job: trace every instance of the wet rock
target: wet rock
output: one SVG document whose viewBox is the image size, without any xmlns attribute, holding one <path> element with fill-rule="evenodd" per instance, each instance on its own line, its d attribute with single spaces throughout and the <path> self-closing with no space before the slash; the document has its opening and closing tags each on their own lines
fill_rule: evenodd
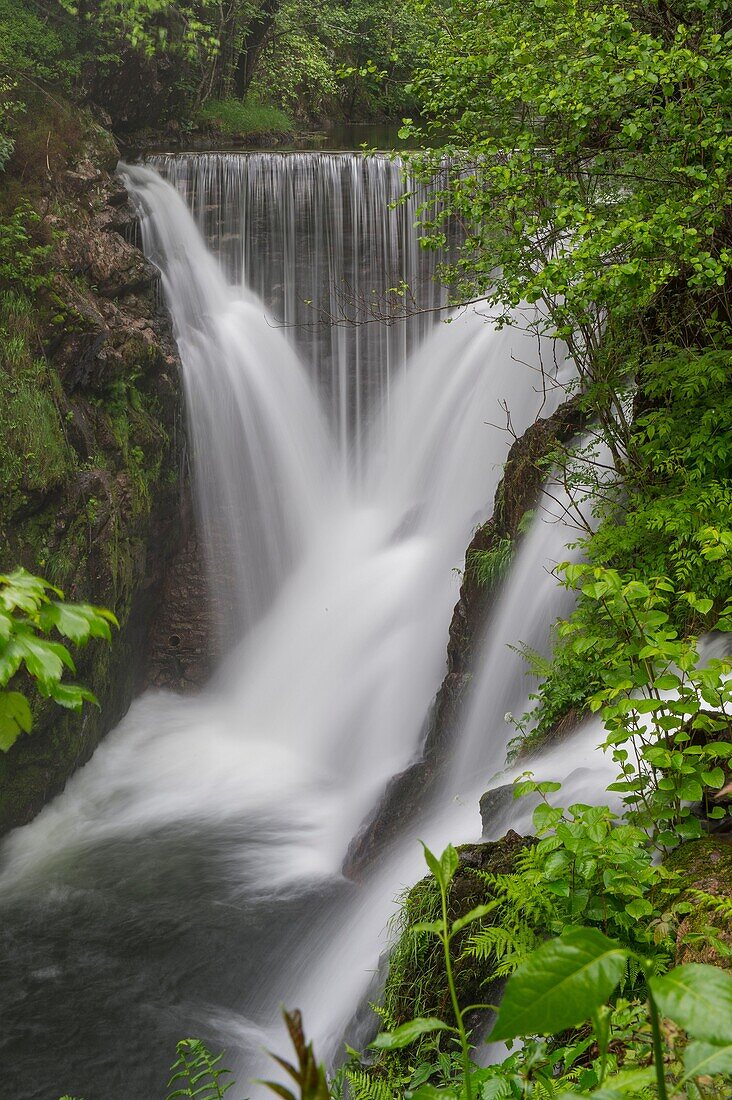
<svg viewBox="0 0 732 1100">
<path fill-rule="evenodd" d="M 59 439 L 68 447 L 58 473 L 31 491 L 12 513 L 0 497 L 1 568 L 23 565 L 60 585 L 68 597 L 112 608 L 122 624 L 110 647 L 95 640 L 77 654 L 78 679 L 96 693 L 101 708 L 87 707 L 79 715 L 40 701 L 33 736 L 21 739 L 0 760 L 0 832 L 30 820 L 91 754 L 102 736 L 119 721 L 142 684 L 147 662 L 147 644 L 171 555 L 180 545 L 181 501 L 180 446 L 184 438 L 177 357 L 169 319 L 161 306 L 156 271 L 125 235 L 135 218 L 125 192 L 109 171 L 117 163 L 118 151 L 109 134 L 92 122 L 81 136 L 79 150 L 66 149 L 62 166 L 44 182 L 49 192 L 44 221 L 53 237 L 53 286 L 38 307 L 38 355 L 44 355 L 50 396 L 57 411 Z"/>
<path fill-rule="evenodd" d="M 83 276 L 103 297 L 118 298 L 138 290 L 153 286 L 159 276 L 153 265 L 148 262 L 138 248 L 129 243 L 118 233 L 103 232 L 91 237 L 86 229 L 70 228 L 66 233 L 59 247 L 59 256 L 67 271 L 75 277 Z"/>
<path fill-rule="evenodd" d="M 216 654 L 215 639 L 217 634 L 202 555 L 195 530 L 189 519 L 189 526 L 179 551 L 172 560 L 168 569 L 157 615 L 151 631 L 149 664 L 146 685 L 184 693 L 200 689 L 209 677 Z"/>
<path fill-rule="evenodd" d="M 480 802 L 480 811 L 484 837 L 494 834 L 500 826 L 500 822 L 515 808 L 514 785 L 510 783 L 493 788 L 482 795 Z"/>
</svg>

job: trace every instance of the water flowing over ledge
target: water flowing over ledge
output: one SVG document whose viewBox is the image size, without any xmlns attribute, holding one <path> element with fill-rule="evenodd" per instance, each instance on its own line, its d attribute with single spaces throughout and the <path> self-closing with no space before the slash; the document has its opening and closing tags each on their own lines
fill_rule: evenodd
<svg viewBox="0 0 732 1100">
<path fill-rule="evenodd" d="M 127 1100 L 131 1079 L 110 1064 L 109 1042 L 98 1021 L 109 1008 L 105 991 L 115 987 L 118 1047 L 157 1053 L 140 1064 L 135 1094 L 155 1096 L 173 1038 L 194 1030 L 215 1034 L 240 1052 L 242 1081 L 258 1068 L 260 1044 L 277 1045 L 277 1008 L 281 1000 L 301 1007 L 320 1051 L 332 1055 L 373 977 L 394 895 L 419 874 L 421 855 L 412 830 L 373 876 L 356 888 L 339 873 L 349 842 L 392 776 L 418 754 L 424 719 L 443 674 L 447 630 L 463 553 L 475 524 L 488 514 L 508 448 L 507 434 L 492 426 L 506 402 L 518 433 L 557 404 L 562 389 L 542 390 L 537 340 L 517 327 L 497 331 L 475 312 L 429 326 L 404 369 L 384 372 L 376 354 L 367 376 L 377 392 L 359 406 L 357 478 L 343 443 L 343 421 L 333 420 L 332 386 L 303 362 L 260 300 L 209 254 L 182 197 L 150 167 L 125 168 L 122 175 L 140 208 L 146 250 L 160 268 L 181 354 L 192 442 L 197 506 L 218 605 L 227 611 L 228 654 L 212 685 L 193 700 L 155 692 L 141 698 L 94 758 L 32 825 L 12 835 L 5 848 L 2 887 L 11 927 L 12 983 L 20 981 L 29 934 L 39 938 L 38 918 L 27 920 L 28 901 L 40 904 L 58 1001 L 89 1037 L 77 1056 L 71 1031 L 52 1030 L 73 1065 L 69 1092 L 104 1092 L 106 1100 Z M 477 800 L 506 754 L 505 710 L 522 711 L 528 693 L 520 658 L 506 646 L 521 640 L 540 649 L 566 597 L 546 571 L 564 555 L 567 531 L 539 515 L 517 559 L 476 664 L 473 700 L 450 773 L 416 829 L 433 845 L 477 835 Z M 56 1072 L 53 1043 L 39 1062 L 16 1048 L 15 1064 L 46 1090 Z M 338 270 L 338 237 L 324 228 L 339 217 L 335 193 L 322 183 L 322 241 L 330 241 L 326 270 Z M 82 922 L 95 965 L 83 968 L 73 930 Z M 565 374 L 564 350 L 547 344 L 541 351 L 543 364 Z M 355 158 L 364 182 L 384 171 L 383 163 Z M 275 204 L 277 171 L 255 177 Z M 308 161 L 308 170 L 330 178 L 330 159 Z M 357 289 L 371 294 L 372 255 Z M 345 348 L 341 367 L 353 381 L 354 362 Z M 392 214 L 382 209 L 384 240 Z M 557 766 L 572 771 L 571 753 Z"/>
<path fill-rule="evenodd" d="M 342 456 L 348 455 L 353 473 L 364 463 L 365 428 L 376 404 L 388 398 L 409 357 L 435 324 L 434 311 L 444 306 L 447 295 L 434 276 L 443 254 L 420 248 L 416 229 L 419 207 L 426 197 L 425 189 L 405 179 L 402 159 L 385 154 L 299 153 L 192 154 L 150 157 L 149 163 L 184 196 L 199 229 L 230 283 L 247 286 L 265 302 L 273 319 L 293 343 L 320 392 Z"/>
</svg>

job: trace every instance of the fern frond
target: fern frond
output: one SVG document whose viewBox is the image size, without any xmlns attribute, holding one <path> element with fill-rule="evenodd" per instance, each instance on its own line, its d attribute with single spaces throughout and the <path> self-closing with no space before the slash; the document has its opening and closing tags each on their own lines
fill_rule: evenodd
<svg viewBox="0 0 732 1100">
<path fill-rule="evenodd" d="M 223 1100 L 226 1091 L 233 1086 L 233 1081 L 224 1082 L 223 1078 L 230 1075 L 231 1071 L 220 1066 L 223 1055 L 214 1056 L 199 1039 L 189 1038 L 180 1041 L 176 1048 L 178 1057 L 171 1069 L 171 1076 L 168 1082 L 168 1088 L 174 1090 L 168 1093 L 166 1100 L 181 1100 L 186 1097 L 190 1100 Z"/>
<path fill-rule="evenodd" d="M 378 1077 L 363 1070 L 347 1069 L 346 1074 L 349 1083 L 352 1100 L 394 1100 L 394 1095 L 386 1080 L 382 1077 Z"/>
<path fill-rule="evenodd" d="M 692 889 L 687 892 L 694 898 L 699 908 L 722 917 L 727 921 L 732 922 L 732 898 L 725 896 L 713 895 L 701 890 Z"/>
<path fill-rule="evenodd" d="M 508 1100 L 514 1094 L 510 1082 L 504 1077 L 495 1077 L 489 1079 L 483 1083 L 481 1091 L 482 1100 Z"/>
</svg>

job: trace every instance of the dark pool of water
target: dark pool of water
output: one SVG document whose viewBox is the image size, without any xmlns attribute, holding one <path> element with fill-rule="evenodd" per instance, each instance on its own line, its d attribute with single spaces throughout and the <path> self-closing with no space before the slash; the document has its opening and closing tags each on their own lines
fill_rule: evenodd
<svg viewBox="0 0 732 1100">
<path fill-rule="evenodd" d="M 276 1018 L 278 994 L 286 984 L 284 974 L 300 951 L 307 951 L 308 934 L 353 888 L 342 881 L 282 897 L 247 896 L 246 887 L 223 886 L 222 867 L 247 861 L 244 839 L 188 829 L 154 836 L 106 841 L 35 878 L 32 888 L 6 894 L 0 906 L 0 1014 L 1 1097 L 11 1100 L 56 1100 L 64 1094 L 86 1100 L 163 1100 L 177 1040 L 192 1035 L 208 1040 L 217 1052 L 228 1043 L 221 1036 L 221 1023 L 259 1017 L 263 1023 Z M 241 1078 L 231 1097 L 247 1096 L 247 1081 Z M 242 1050 L 240 1046 L 228 1059 L 234 1065 Z M 283 1033 L 282 1054 L 288 1044 Z"/>
</svg>

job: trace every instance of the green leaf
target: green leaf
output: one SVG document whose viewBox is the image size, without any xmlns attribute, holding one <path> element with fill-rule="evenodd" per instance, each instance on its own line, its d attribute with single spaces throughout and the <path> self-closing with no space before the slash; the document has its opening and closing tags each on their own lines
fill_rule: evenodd
<svg viewBox="0 0 732 1100">
<path fill-rule="evenodd" d="M 448 844 L 439 859 L 428 849 L 426 845 L 422 842 L 426 862 L 430 870 L 439 884 L 446 890 L 459 864 L 459 857 L 452 844 Z"/>
<path fill-rule="evenodd" d="M 11 719 L 4 716 L 0 715 L 0 751 L 7 752 L 13 745 L 20 735 L 21 730 L 17 723 Z"/>
<path fill-rule="evenodd" d="M 464 927 L 469 924 L 482 918 L 497 908 L 500 903 L 499 898 L 493 901 L 476 907 L 463 916 L 455 920 L 452 924 L 451 931 L 451 935 L 454 935 Z"/>
<path fill-rule="evenodd" d="M 637 919 L 650 915 L 653 911 L 653 906 L 644 899 L 640 898 L 634 900 L 625 906 L 626 912 L 631 916 Z"/>
<path fill-rule="evenodd" d="M 586 1021 L 610 996 L 624 973 L 628 952 L 619 944 L 609 939 L 596 929 L 578 927 L 539 947 L 508 981 L 495 1025 L 490 1036 L 490 1041 L 539 1034 L 553 1034 Z"/>
<path fill-rule="evenodd" d="M 459 856 L 452 844 L 448 844 L 442 854 L 440 861 L 443 875 L 443 880 L 446 887 L 449 884 L 453 877 L 459 865 Z"/>
<path fill-rule="evenodd" d="M 89 690 L 80 685 L 63 683 L 53 683 L 48 690 L 48 694 L 58 704 L 68 709 L 78 710 L 82 708 L 83 702 L 87 701 L 99 707 L 99 702 L 95 695 Z"/>
<path fill-rule="evenodd" d="M 91 637 L 101 637 L 110 642 L 111 634 L 109 623 L 105 616 L 100 615 L 96 608 L 81 604 L 66 604 L 52 601 L 41 613 L 41 620 L 45 629 L 55 628 L 63 635 L 76 644 L 83 644 Z"/>
<path fill-rule="evenodd" d="M 0 692 L 0 751 L 7 753 L 22 732 L 30 733 L 32 726 L 32 716 L 26 697 L 18 692 Z"/>
<path fill-rule="evenodd" d="M 444 931 L 443 921 L 423 921 L 416 923 L 409 928 L 409 931 L 413 933 L 430 933 L 440 935 Z"/>
<path fill-rule="evenodd" d="M 676 689 L 680 686 L 680 681 L 679 677 L 673 674 L 668 673 L 658 677 L 654 682 L 654 687 L 660 691 L 668 691 Z"/>
<path fill-rule="evenodd" d="M 36 636 L 29 631 L 17 632 L 12 643 L 20 653 L 30 675 L 45 686 L 51 682 L 60 680 L 65 665 L 72 673 L 76 670 L 67 648 L 60 643 Z"/>
<path fill-rule="evenodd" d="M 721 1073 L 728 1074 L 732 1073 L 732 1042 L 724 1044 L 715 1044 L 695 1041 L 688 1044 L 684 1056 L 685 1079 L 701 1076 L 710 1076 Z"/>
<path fill-rule="evenodd" d="M 15 721 L 23 732 L 30 733 L 32 726 L 32 716 L 29 704 L 26 698 L 21 692 L 0 692 L 0 714 Z"/>
<path fill-rule="evenodd" d="M 650 990 L 662 1014 L 684 1028 L 692 1038 L 713 1043 L 732 1043 L 732 975 L 714 966 L 694 963 L 677 967 L 661 977 L 652 978 L 649 983 Z"/>
<path fill-rule="evenodd" d="M 441 1020 L 434 1018 L 422 1018 L 413 1019 L 402 1025 L 392 1032 L 381 1032 L 370 1045 L 373 1049 L 390 1050 L 401 1049 L 411 1044 L 423 1035 L 437 1031 L 451 1031 L 455 1030 Z"/>
<path fill-rule="evenodd" d="M 411 1093 L 411 1100 L 458 1100 L 458 1093 L 451 1089 L 441 1089 L 429 1084 L 424 1084 L 415 1091 Z"/>
<path fill-rule="evenodd" d="M 608 1079 L 605 1085 L 591 1092 L 589 1096 L 593 1100 L 625 1100 L 629 1097 L 635 1097 L 640 1093 L 645 1094 L 647 1088 L 655 1080 L 655 1067 L 651 1066 L 646 1068 L 623 1071 Z M 559 1094 L 557 1100 L 568 1100 L 580 1097 L 585 1098 L 589 1095 L 585 1092 L 569 1091 Z"/>
<path fill-rule="evenodd" d="M 724 783 L 724 772 L 721 767 L 717 767 L 710 771 L 701 771 L 701 777 L 705 785 L 713 788 L 720 788 Z"/>
<path fill-rule="evenodd" d="M 442 882 L 442 870 L 440 862 L 437 858 L 423 842 L 421 842 L 423 847 L 425 860 L 429 869 L 439 884 Z"/>
</svg>

